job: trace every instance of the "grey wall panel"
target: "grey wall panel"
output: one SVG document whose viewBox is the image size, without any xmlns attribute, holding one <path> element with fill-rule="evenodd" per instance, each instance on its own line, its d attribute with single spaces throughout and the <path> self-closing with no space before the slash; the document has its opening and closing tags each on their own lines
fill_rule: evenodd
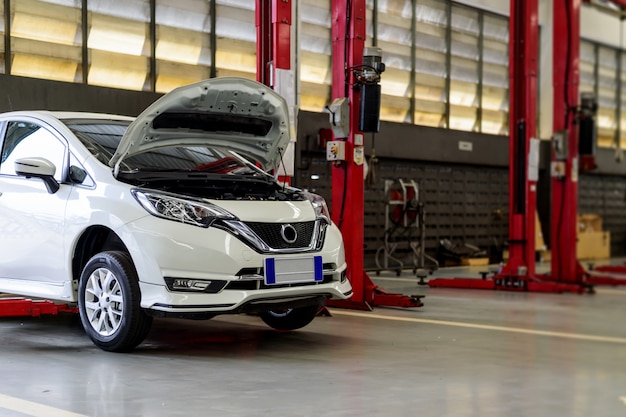
<svg viewBox="0 0 626 417">
<path fill-rule="evenodd" d="M 381 121 L 380 132 L 374 135 L 367 133 L 365 137 L 366 153 L 370 154 L 373 147 L 377 156 L 402 159 L 469 164 L 504 167 L 508 166 L 508 137 L 483 134 L 422 126 Z M 300 112 L 298 119 L 298 141 L 316 137 L 320 129 L 329 127 L 329 115 L 324 113 Z M 459 149 L 471 145 L 471 151 Z M 309 145 L 314 145 L 314 141 L 309 139 Z M 300 146 L 308 146 L 303 142 Z"/>
<path fill-rule="evenodd" d="M 611 256 L 621 256 L 626 255 L 626 178 L 618 176 L 598 175 L 587 174 L 580 177 L 579 188 L 579 213 L 594 213 L 603 216 L 603 228 L 611 232 Z"/>
<path fill-rule="evenodd" d="M 68 83 L 30 78 L 4 75 L 0 75 L 0 111 L 39 109 L 52 110 L 99 112 L 135 116 L 161 96 L 160 94 L 107 88 L 74 83 Z"/>
<path fill-rule="evenodd" d="M 508 142 L 507 138 L 383 122 L 375 140 L 375 150 L 380 162 L 375 169 L 376 182 L 365 189 L 365 267 L 373 267 L 373 256 L 382 243 L 385 231 L 384 200 L 384 180 L 401 178 L 418 180 L 427 212 L 427 249 L 434 254 L 441 239 L 449 239 L 455 243 L 471 243 L 485 249 L 492 243 L 503 244 L 508 237 Z M 626 256 L 626 162 L 617 162 L 614 150 L 602 148 L 597 151 L 598 169 L 591 173 L 581 174 L 579 184 L 579 213 L 596 213 L 603 216 L 605 229 L 612 232 L 612 256 Z M 328 128 L 328 115 L 301 112 L 298 121 L 298 166 L 297 185 L 309 188 L 323 195 L 332 206 L 330 199 L 332 181 L 330 164 L 324 160 L 324 153 L 317 145 L 317 134 L 320 128 Z M 540 177 L 537 196 L 537 207 L 546 244 L 550 245 L 551 179 L 549 175 L 551 144 L 548 140 L 541 142 Z M 469 139 L 475 146 L 473 152 L 459 151 L 457 143 Z M 369 134 L 366 140 L 366 154 L 371 156 L 372 138 Z M 311 174 L 320 178 L 312 181 Z"/>
<path fill-rule="evenodd" d="M 429 254 L 436 255 L 441 239 L 447 239 L 454 245 L 472 244 L 484 249 L 495 243 L 502 246 L 506 241 L 508 232 L 508 169 L 499 167 L 483 167 L 458 164 L 454 165 L 419 161 L 409 161 L 405 159 L 380 158 L 374 170 L 376 178 L 374 184 L 366 180 L 364 199 L 364 248 L 366 268 L 375 268 L 374 258 L 378 249 L 382 246 L 387 227 L 394 228 L 394 237 L 398 244 L 397 253 L 410 265 L 412 261 L 410 254 L 410 242 L 417 241 L 419 231 L 414 228 L 395 227 L 391 224 L 386 225 L 385 210 L 389 197 L 385 192 L 385 180 L 414 180 L 419 183 L 420 199 L 425 204 L 426 216 L 426 247 Z M 297 178 L 299 186 L 320 194 L 326 198 L 332 211 L 331 188 L 332 184 L 331 165 L 326 161 L 323 152 L 304 152 L 303 158 L 310 161 L 307 170 L 299 170 Z"/>
</svg>

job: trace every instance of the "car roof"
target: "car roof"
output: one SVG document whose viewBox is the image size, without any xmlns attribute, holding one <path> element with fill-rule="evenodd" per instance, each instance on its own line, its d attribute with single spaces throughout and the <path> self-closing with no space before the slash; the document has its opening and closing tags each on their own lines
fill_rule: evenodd
<svg viewBox="0 0 626 417">
<path fill-rule="evenodd" d="M 36 117 L 45 120 L 49 118 L 55 118 L 60 120 L 71 119 L 87 119 L 94 120 L 92 119 L 103 120 L 120 120 L 131 121 L 135 119 L 134 117 L 102 113 L 88 112 L 64 111 L 33 110 L 32 110 L 24 110 L 20 111 L 13 111 L 0 114 L 0 117 L 22 117 L 27 116 Z"/>
</svg>

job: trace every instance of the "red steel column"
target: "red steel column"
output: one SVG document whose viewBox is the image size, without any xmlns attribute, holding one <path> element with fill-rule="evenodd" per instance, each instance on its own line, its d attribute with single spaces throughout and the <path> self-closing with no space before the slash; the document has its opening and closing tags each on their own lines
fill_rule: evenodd
<svg viewBox="0 0 626 417">
<path fill-rule="evenodd" d="M 256 80 L 272 88 L 285 97 L 290 107 L 291 125 L 295 127 L 295 98 L 288 93 L 293 93 L 294 87 L 291 83 L 280 82 L 282 73 L 291 71 L 291 33 L 292 11 L 292 0 L 256 0 L 255 11 L 255 18 L 257 43 L 256 48 L 257 56 Z M 279 175 L 278 180 L 288 185 L 291 181 L 292 170 L 282 165 L 278 167 L 280 173 L 287 171 L 287 175 Z M 293 154 L 294 146 L 290 145 L 284 152 L 285 161 L 293 160 Z"/>
<path fill-rule="evenodd" d="M 569 283 L 578 283 L 583 281 L 583 272 L 576 258 L 578 186 L 579 157 L 578 152 L 578 130 L 575 122 L 578 99 L 580 30 L 580 0 L 555 0 L 553 4 L 553 55 L 554 115 L 553 128 L 555 132 L 566 131 L 565 141 L 568 145 L 567 158 L 560 167 L 559 175 L 555 177 L 555 166 L 559 166 L 553 149 L 552 156 L 553 174 L 552 178 L 551 253 L 551 276 L 553 280 Z"/>
<path fill-rule="evenodd" d="M 366 295 L 370 292 L 366 287 L 365 273 L 363 267 L 364 219 L 364 179 L 363 166 L 354 164 L 353 157 L 355 135 L 363 135 L 358 129 L 358 104 L 360 100 L 360 92 L 348 86 L 353 85 L 352 68 L 361 64 L 366 35 L 365 14 L 365 0 L 331 0 L 332 18 L 332 65 L 333 73 L 332 98 L 348 97 L 350 105 L 350 130 L 345 149 L 346 161 L 332 168 L 332 219 L 339 226 L 344 237 L 348 275 L 354 291 L 353 301 L 370 301 Z"/>
<path fill-rule="evenodd" d="M 292 10 L 292 0 L 272 0 L 272 35 L 273 59 L 275 68 L 287 70 L 291 68 L 291 32 Z"/>
<path fill-rule="evenodd" d="M 257 51 L 257 81 L 274 88 L 274 69 L 284 69 L 289 70 L 291 67 L 291 36 L 292 4 L 291 0 L 256 0 L 255 15 L 255 19 L 257 38 L 256 53 Z"/>
<path fill-rule="evenodd" d="M 509 102 L 509 259 L 500 276 L 511 278 L 522 278 L 533 277 L 535 273 L 535 229 L 536 187 L 537 181 L 536 172 L 529 170 L 531 154 L 531 140 L 536 134 L 537 71 L 538 65 L 538 0 L 510 0 L 509 59 L 509 75 L 510 81 Z"/>
<path fill-rule="evenodd" d="M 364 178 L 363 165 L 355 162 L 354 153 L 355 147 L 363 147 L 363 132 L 359 131 L 359 108 L 361 97 L 359 86 L 355 81 L 354 70 L 361 67 L 366 35 L 366 20 L 365 0 L 331 0 L 332 14 L 331 20 L 332 30 L 332 58 L 333 78 L 332 95 L 333 99 L 347 97 L 349 102 L 349 123 L 350 131 L 345 144 L 346 160 L 332 167 L 332 219 L 339 227 L 344 238 L 346 261 L 348 265 L 347 276 L 353 288 L 353 295 L 349 301 L 329 301 L 328 305 L 348 308 L 370 310 L 375 306 L 422 307 L 421 296 L 413 295 L 391 294 L 376 286 L 364 270 Z"/>
<path fill-rule="evenodd" d="M 256 46 L 256 62 L 257 66 L 256 77 L 257 81 L 271 87 L 271 80 L 272 76 L 271 71 L 270 64 L 272 60 L 272 36 L 271 23 L 272 19 L 271 12 L 272 10 L 270 1 L 266 0 L 256 0 L 255 11 L 256 37 L 257 41 Z"/>
</svg>

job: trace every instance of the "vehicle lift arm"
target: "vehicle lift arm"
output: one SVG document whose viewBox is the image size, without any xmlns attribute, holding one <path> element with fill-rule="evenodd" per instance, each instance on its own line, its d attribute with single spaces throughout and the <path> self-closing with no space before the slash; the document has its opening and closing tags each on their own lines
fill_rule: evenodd
<svg viewBox="0 0 626 417">
<path fill-rule="evenodd" d="M 20 297 L 7 297 L 5 298 L 0 298 L 0 317 L 23 317 L 28 316 L 35 317 L 39 317 L 43 315 L 57 315 L 61 313 L 78 313 L 78 308 L 67 304 L 57 304 L 48 300 L 36 300 Z"/>
</svg>

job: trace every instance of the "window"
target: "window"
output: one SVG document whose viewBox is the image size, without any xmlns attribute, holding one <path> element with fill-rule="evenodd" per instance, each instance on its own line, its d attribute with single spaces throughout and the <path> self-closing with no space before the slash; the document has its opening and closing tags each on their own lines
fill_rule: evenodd
<svg viewBox="0 0 626 417">
<path fill-rule="evenodd" d="M 150 49 L 149 32 L 150 10 L 148 0 L 113 0 L 105 2 L 88 2 L 89 20 L 88 46 L 89 50 L 89 71 L 88 80 L 90 84 L 134 90 L 144 90 L 149 81 L 149 65 Z"/>
<path fill-rule="evenodd" d="M 80 8 L 73 7 L 75 2 L 80 5 L 80 1 L 66 1 L 66 5 L 54 4 L 50 1 L 30 0 L 11 1 L 12 8 L 11 37 L 11 51 L 13 55 L 11 67 L 11 73 L 15 75 L 71 82 L 82 82 L 81 59 L 82 42 L 81 37 L 81 15 Z"/>
<path fill-rule="evenodd" d="M 450 88 L 449 99 L 450 103 L 449 128 L 468 131 L 479 131 L 477 112 L 479 101 L 478 87 L 479 81 L 479 64 L 480 54 L 478 46 L 480 28 L 477 11 L 457 6 L 452 6 L 451 21 L 451 50 L 450 73 Z"/>
<path fill-rule="evenodd" d="M 498 16 L 483 15 L 482 49 L 482 89 L 481 104 L 482 108 L 480 132 L 493 134 L 508 135 L 508 115 L 509 105 L 508 101 L 509 85 L 508 63 L 509 59 L 508 48 L 509 39 L 508 32 L 508 20 Z"/>
<path fill-rule="evenodd" d="M 248 0 L 88 0 L 20 0 L 8 2 L 10 10 L 3 10 L 6 3 L 0 2 L 0 12 L 12 15 L 11 40 L 12 74 L 133 90 L 168 92 L 177 87 L 214 76 L 237 76 L 256 80 L 256 43 L 255 2 Z M 381 77 L 381 120 L 498 134 L 508 134 L 508 21 L 506 17 L 448 0 L 366 0 L 366 46 L 381 47 L 386 70 Z M 298 11 L 296 62 L 299 80 L 299 104 L 301 109 L 322 112 L 332 99 L 332 55 L 331 0 L 300 0 L 293 5 Z M 581 59 L 581 74 L 592 75 L 594 90 L 606 104 L 598 118 L 602 138 L 608 138 L 617 131 L 617 98 L 609 97 L 616 79 L 613 71 L 619 58 L 611 48 L 599 52 L 602 57 L 598 64 L 594 54 L 598 47 L 591 45 L 591 55 Z M 82 6 L 85 2 L 88 8 L 84 22 Z M 0 54 L 4 54 L 4 44 L 0 42 Z M 601 82 L 595 83 L 596 72 Z"/>
<path fill-rule="evenodd" d="M 610 146 L 614 143 L 617 132 L 617 101 L 619 92 L 617 90 L 617 49 L 600 46 L 598 48 L 598 55 L 597 82 L 596 86 L 598 106 L 597 121 L 598 146 Z"/>
<path fill-rule="evenodd" d="M 318 112 L 323 111 L 324 107 L 329 104 L 332 96 L 331 88 L 332 80 L 332 64 L 331 23 L 330 8 L 331 4 L 330 0 L 303 0 L 299 7 L 301 23 L 299 34 L 300 66 L 300 109 Z"/>
<path fill-rule="evenodd" d="M 159 0 L 156 4 L 156 45 L 155 49 L 157 74 L 156 81 L 156 92 L 168 92 L 177 87 L 210 78 L 211 60 L 211 48 L 210 41 L 211 23 L 209 7 L 209 0 L 190 0 L 183 2 L 176 0 Z"/>
<path fill-rule="evenodd" d="M 415 71 L 415 106 L 414 123 L 421 125 L 439 127 L 445 127 L 445 116 L 447 97 L 446 81 L 447 71 L 446 56 L 447 52 L 446 33 L 446 28 L 448 24 L 448 18 L 445 2 L 433 0 L 418 1 L 416 8 Z"/>
<path fill-rule="evenodd" d="M 63 120 L 67 126 L 88 150 L 103 164 L 108 165 L 112 157 L 119 145 L 120 141 L 128 127 L 129 122 L 109 123 L 103 123 L 95 120 L 90 122 L 70 120 Z"/>
<path fill-rule="evenodd" d="M 216 32 L 218 39 L 216 53 L 216 64 L 218 76 L 236 76 L 256 80 L 256 32 L 254 8 L 255 2 L 247 0 L 217 0 L 217 6 L 216 12 L 217 16 Z"/>
<path fill-rule="evenodd" d="M 55 179 L 59 182 L 64 181 L 65 153 L 65 146 L 51 133 L 40 126 L 33 123 L 23 122 L 9 122 L 7 129 L 7 133 L 4 140 L 2 150 L 2 155 L 0 163 L 0 174 L 9 175 L 16 175 L 14 165 L 16 160 L 27 157 L 44 157 L 53 163 L 56 168 Z"/>
<path fill-rule="evenodd" d="M 377 44 L 383 51 L 383 61 L 387 67 L 381 78 L 381 119 L 399 122 L 411 122 L 410 112 L 411 108 L 412 44 L 412 31 L 413 9 L 412 0 L 386 0 L 378 3 L 378 11 Z"/>
<path fill-rule="evenodd" d="M 622 97 L 622 92 L 626 87 L 626 77 L 623 73 L 623 69 L 626 68 L 626 57 L 624 52 L 615 48 L 588 41 L 582 39 L 580 49 L 580 75 L 579 92 L 593 92 L 596 96 L 598 104 L 598 110 L 596 119 L 598 146 L 605 147 L 616 147 L 619 141 L 621 146 L 626 148 L 626 117 L 624 113 L 626 109 L 626 99 Z"/>
</svg>

